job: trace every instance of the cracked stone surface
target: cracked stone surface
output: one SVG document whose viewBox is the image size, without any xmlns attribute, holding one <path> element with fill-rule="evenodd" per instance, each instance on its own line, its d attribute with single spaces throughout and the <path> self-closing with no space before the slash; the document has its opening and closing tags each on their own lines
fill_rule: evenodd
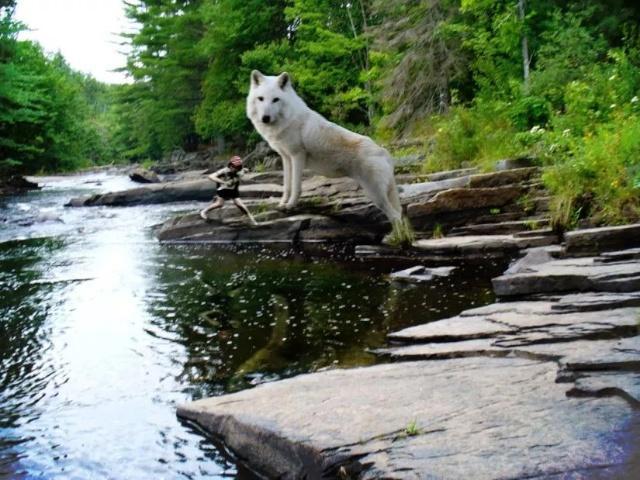
<svg viewBox="0 0 640 480">
<path fill-rule="evenodd" d="M 471 471 L 474 479 L 542 477 L 582 474 L 626 478 L 640 474 L 640 458 L 637 441 L 640 425 L 630 402 L 616 396 L 597 399 L 566 396 L 572 385 L 555 382 L 557 367 L 553 362 L 513 358 L 476 357 L 428 362 L 410 362 L 347 370 L 337 370 L 305 375 L 233 394 L 194 402 L 180 407 L 177 413 L 183 418 L 192 420 L 221 439 L 241 458 L 271 478 L 336 478 L 340 468 L 353 478 L 378 479 L 468 478 Z"/>
</svg>

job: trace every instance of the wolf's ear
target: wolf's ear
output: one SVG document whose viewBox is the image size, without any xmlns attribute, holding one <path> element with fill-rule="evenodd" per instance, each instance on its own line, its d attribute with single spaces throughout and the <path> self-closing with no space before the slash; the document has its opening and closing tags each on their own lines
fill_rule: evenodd
<svg viewBox="0 0 640 480">
<path fill-rule="evenodd" d="M 290 84 L 290 78 L 288 72 L 284 72 L 278 76 L 278 84 L 283 91 L 285 87 L 289 84 Z"/>
<path fill-rule="evenodd" d="M 251 73 L 251 81 L 253 86 L 259 86 L 262 82 L 264 80 L 264 76 L 261 72 L 257 70 L 253 70 Z"/>
</svg>

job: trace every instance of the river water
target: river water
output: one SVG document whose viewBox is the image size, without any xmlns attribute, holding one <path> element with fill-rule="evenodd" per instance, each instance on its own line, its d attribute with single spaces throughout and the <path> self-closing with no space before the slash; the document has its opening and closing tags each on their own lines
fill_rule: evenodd
<svg viewBox="0 0 640 480">
<path fill-rule="evenodd" d="M 453 277 L 422 286 L 400 286 L 387 281 L 388 265 L 373 265 L 330 254 L 315 256 L 253 248 L 240 251 L 218 246 L 163 245 L 154 240 L 153 227 L 177 213 L 192 210 L 203 204 L 193 203 L 115 208 L 64 208 L 64 203 L 74 196 L 133 187 L 126 177 L 105 173 L 42 178 L 43 190 L 0 200 L 0 479 L 111 479 L 254 478 L 226 456 L 208 439 L 175 417 L 176 404 L 253 386 L 260 383 L 320 369 L 372 364 L 378 360 L 368 350 L 384 345 L 388 331 L 450 316 L 468 307 L 493 301 L 489 279 L 502 269 L 492 263 L 459 269 Z"/>
</svg>

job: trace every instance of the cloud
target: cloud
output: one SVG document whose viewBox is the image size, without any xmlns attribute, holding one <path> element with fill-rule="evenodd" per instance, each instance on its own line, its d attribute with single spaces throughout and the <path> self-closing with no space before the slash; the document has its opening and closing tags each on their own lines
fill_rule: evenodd
<svg viewBox="0 0 640 480">
<path fill-rule="evenodd" d="M 118 34 L 132 29 L 131 23 L 125 18 L 123 0 L 18 0 L 15 18 L 26 24 L 29 30 L 21 33 L 19 38 L 38 41 L 47 52 L 54 53 L 60 51 L 74 69 L 89 73 L 99 80 L 109 83 L 122 83 L 127 81 L 124 73 L 113 72 L 113 70 L 124 66 L 126 62 L 125 46 L 119 45 L 122 41 Z"/>
</svg>

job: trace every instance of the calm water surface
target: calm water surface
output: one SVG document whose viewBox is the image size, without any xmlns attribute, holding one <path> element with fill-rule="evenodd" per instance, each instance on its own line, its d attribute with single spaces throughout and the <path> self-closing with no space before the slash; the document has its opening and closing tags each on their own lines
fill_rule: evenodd
<svg viewBox="0 0 640 480">
<path fill-rule="evenodd" d="M 0 478 L 107 479 L 253 478 L 219 452 L 210 441 L 177 420 L 174 407 L 182 402 L 250 387 L 260 383 L 315 370 L 376 363 L 377 359 L 367 350 L 384 345 L 386 332 L 449 316 L 467 308 L 492 301 L 488 279 L 502 267 L 488 264 L 459 270 L 452 278 L 417 287 L 397 286 L 385 278 L 391 266 L 367 264 L 333 256 L 310 257 L 297 253 L 255 249 L 239 251 L 218 247 L 158 245 L 152 227 L 178 212 L 196 209 L 199 203 L 121 208 L 63 208 L 65 201 L 79 194 L 131 187 L 128 179 L 103 173 L 63 178 L 44 178 L 45 189 L 19 197 L 0 199 Z"/>
</svg>

